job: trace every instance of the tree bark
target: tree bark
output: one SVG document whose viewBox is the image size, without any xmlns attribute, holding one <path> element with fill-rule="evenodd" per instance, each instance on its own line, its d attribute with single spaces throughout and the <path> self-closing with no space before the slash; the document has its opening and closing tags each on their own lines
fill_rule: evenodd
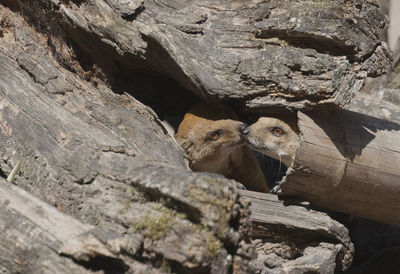
<svg viewBox="0 0 400 274">
<path fill-rule="evenodd" d="M 11 187 L 1 179 L 0 250 L 0 271 L 28 273 L 78 273 L 111 272 L 110 267 L 129 273 L 157 272 L 198 273 L 251 273 L 255 269 L 251 261 L 257 255 L 250 241 L 250 226 L 248 206 L 239 199 L 236 183 L 215 174 L 192 173 L 186 166 L 182 151 L 158 118 L 182 114 L 194 100 L 229 101 L 236 110 L 267 112 L 345 105 L 361 87 L 367 75 L 375 76 L 386 71 L 391 58 L 386 45 L 378 41 L 378 34 L 387 22 L 373 1 L 347 1 L 337 0 L 318 3 L 314 1 L 198 1 L 0 0 L 0 176 L 6 178 L 20 162 L 20 167 Z M 302 258 L 296 261 L 297 251 L 284 258 L 283 266 L 291 264 L 292 271 L 311 270 L 308 266 L 321 251 L 316 271 L 346 267 L 349 263 L 337 255 L 351 252 L 350 244 L 337 238 L 329 225 L 316 229 L 315 224 L 302 224 L 294 230 L 308 231 L 309 239 L 326 235 L 316 246 L 307 241 L 301 250 Z M 334 258 L 340 258 L 338 265 L 332 266 Z M 284 219 L 281 226 L 291 225 Z M 295 240 L 288 239 L 286 246 Z"/>
<path fill-rule="evenodd" d="M 344 271 L 351 265 L 354 251 L 354 247 L 349 237 L 347 228 L 323 213 L 308 209 L 303 206 L 289 205 L 285 205 L 286 202 L 280 201 L 276 195 L 240 190 L 242 200 L 251 202 L 250 208 L 251 212 L 250 218 L 253 228 L 253 240 L 257 251 L 258 257 L 253 263 L 255 267 L 266 273 L 304 273 L 308 271 L 312 271 L 320 273 L 333 273 L 336 271 Z"/>
<path fill-rule="evenodd" d="M 122 272 L 128 267 L 123 260 L 118 259 L 118 252 L 123 249 L 127 242 L 136 243 L 136 249 L 140 248 L 141 239 L 133 238 L 129 240 L 122 234 L 103 230 L 87 224 L 82 223 L 58 210 L 54 207 L 34 197 L 25 191 L 15 186 L 8 184 L 4 179 L 0 179 L 0 201 L 1 207 L 0 230 L 1 248 L 0 255 L 1 269 L 3 273 L 90 273 L 92 272 L 79 264 L 94 265 L 109 264 L 108 269 Z"/>
<path fill-rule="evenodd" d="M 252 255 L 246 246 L 249 237 L 244 225 L 247 217 L 242 215 L 235 183 L 215 174 L 192 173 L 185 164 L 182 150 L 164 128 L 152 110 L 126 94 L 117 95 L 101 82 L 96 84 L 85 81 L 56 63 L 46 48 L 46 38 L 27 25 L 22 18 L 3 8 L 1 17 L 11 24 L 4 32 L 2 46 L 8 50 L 0 49 L 0 144 L 0 167 L 2 176 L 6 177 L 19 161 L 20 169 L 14 183 L 83 223 L 123 235 L 127 241 L 119 253 L 115 254 L 117 262 L 122 262 L 128 274 L 139 270 L 135 267 L 143 264 L 151 269 L 166 270 L 177 272 L 226 272 L 238 261 L 245 270 Z M 69 264 L 64 272 L 81 267 L 91 271 L 91 264 L 87 265 L 78 258 L 66 261 L 58 258 L 53 254 L 48 263 L 57 265 L 63 261 Z M 20 264 L 19 271 L 26 273 L 35 268 L 35 259 Z M 10 229 L 16 225 L 13 220 L 1 218 L 2 226 Z M 8 265 L 13 263 L 14 257 L 6 257 L 7 253 L 2 256 Z M 38 229 L 50 231 L 47 225 Z M 7 241 L 2 251 L 9 250 Z M 47 251 L 36 255 L 46 257 Z M 241 246 L 241 255 L 236 253 Z"/>
<path fill-rule="evenodd" d="M 154 71 L 168 75 L 182 86 L 206 101 L 236 100 L 241 108 L 264 112 L 271 112 L 346 105 L 362 86 L 367 75 L 376 76 L 386 72 L 390 66 L 390 53 L 385 42 L 379 42 L 380 30 L 385 27 L 387 20 L 374 1 L 350 1 L 338 0 L 326 2 L 306 1 L 253 1 L 245 3 L 241 1 L 145 1 L 128 1 L 124 2 L 95 0 L 87 1 L 61 1 L 55 0 L 15 1 L 0 1 L 21 11 L 30 18 L 39 30 L 50 35 L 49 44 L 57 52 L 58 58 L 72 67 L 70 52 L 66 52 L 64 44 L 58 41 L 67 38 L 78 53 L 77 59 L 85 69 L 95 75 L 101 71 L 101 76 L 117 90 L 134 92 L 142 78 L 138 71 Z"/>
<path fill-rule="evenodd" d="M 305 199 L 317 205 L 386 223 L 400 226 L 400 202 L 398 198 L 400 194 L 400 125 L 392 122 L 345 110 L 338 110 L 333 112 L 319 113 L 312 112 L 307 114 L 299 112 L 300 144 L 292 165 L 281 185 L 283 195 L 291 195 Z"/>
</svg>

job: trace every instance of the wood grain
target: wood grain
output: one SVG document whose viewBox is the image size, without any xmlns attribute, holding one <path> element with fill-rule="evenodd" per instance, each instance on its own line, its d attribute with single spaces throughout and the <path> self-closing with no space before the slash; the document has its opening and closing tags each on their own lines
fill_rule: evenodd
<svg viewBox="0 0 400 274">
<path fill-rule="evenodd" d="M 400 225 L 400 159 L 400 125 L 392 122 L 345 110 L 338 110 L 333 112 L 311 113 L 299 113 L 299 126 L 302 134 L 299 147 L 292 168 L 288 173 L 282 185 L 282 194 L 295 196 L 309 201 L 317 205 L 378 221 L 396 225 Z"/>
</svg>

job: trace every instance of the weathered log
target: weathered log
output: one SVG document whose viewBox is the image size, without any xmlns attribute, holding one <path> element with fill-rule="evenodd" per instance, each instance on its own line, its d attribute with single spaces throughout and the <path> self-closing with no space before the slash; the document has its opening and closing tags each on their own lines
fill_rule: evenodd
<svg viewBox="0 0 400 274">
<path fill-rule="evenodd" d="M 92 273 L 81 264 L 101 269 L 101 265 L 106 266 L 107 271 L 123 272 L 129 268 L 118 256 L 119 252 L 129 243 L 136 243 L 135 250 L 141 249 L 142 238 L 129 238 L 116 232 L 103 230 L 92 225 L 84 224 L 73 218 L 63 213 L 53 206 L 46 203 L 17 187 L 7 183 L 4 179 L 0 178 L 0 269 L 2 273 Z M 151 267 L 139 263 L 135 266 L 137 271 L 151 271 Z"/>
<path fill-rule="evenodd" d="M 235 100 L 238 107 L 264 111 L 311 108 L 320 105 L 344 105 L 361 86 L 367 74 L 376 75 L 385 71 L 390 57 L 385 44 L 380 43 L 376 37 L 386 21 L 372 1 L 328 1 L 330 8 L 314 1 L 226 2 L 190 1 L 38 0 L 0 0 L 10 10 L 0 5 L 0 176 L 6 178 L 19 161 L 22 165 L 13 183 L 74 218 L 86 228 L 88 223 L 101 231 L 114 232 L 134 241 L 128 241 L 115 256 L 119 265 L 127 266 L 127 272 L 155 271 L 228 273 L 232 270 L 241 273 L 250 272 L 248 264 L 253 254 L 248 242 L 246 208 L 239 202 L 235 183 L 214 174 L 194 174 L 185 167 L 182 151 L 167 133 L 153 111 L 130 96 L 126 92 L 147 103 L 162 114 L 172 111 L 177 104 L 182 112 L 188 104 L 179 105 L 180 97 L 170 91 L 175 88 L 187 95 L 189 90 L 205 100 Z M 58 258 L 55 252 L 43 248 L 44 253 L 37 253 L 41 263 L 48 254 L 50 263 L 66 262 L 65 274 L 77 267 L 90 273 L 99 270 L 108 271 L 103 264 L 89 265 L 82 261 Z M 302 265 L 313 261 L 313 256 L 323 249 L 308 247 Z M 31 261 L 18 267 L 19 272 L 40 272 Z M 0 250 L 8 265 L 13 263 L 14 257 L 6 257 L 11 241 Z M 7 227 L 15 225 L 12 218 L 0 218 Z M 335 256 L 332 246 L 324 246 L 324 254 Z M 332 41 L 335 47 L 328 47 Z"/>
<path fill-rule="evenodd" d="M 42 33 L 51 34 L 49 45 L 55 50 L 60 61 L 78 71 L 83 71 L 71 59 L 71 53 L 58 39 L 67 37 L 77 54 L 77 59 L 87 71 L 86 75 L 98 75 L 112 85 L 115 90 L 137 92 L 137 83 L 143 82 L 143 70 L 155 71 L 171 77 L 183 87 L 207 101 L 231 100 L 240 101 L 239 107 L 266 112 L 345 105 L 362 86 L 367 75 L 376 76 L 386 72 L 390 66 L 390 53 L 385 42 L 379 42 L 380 31 L 385 27 L 387 20 L 374 1 L 355 0 L 311 1 L 236 1 L 127 1 L 123 2 L 95 0 L 85 1 L 33 0 L 1 0 L 0 2 L 22 12 Z M 151 101 L 151 96 L 141 93 L 142 97 Z"/>
<path fill-rule="evenodd" d="M 400 104 L 400 37 L 393 51 L 393 65 L 389 73 L 375 79 L 367 78 L 366 84 L 363 88 L 353 99 L 346 109 L 383 119 L 392 121 L 400 124 L 400 108 L 398 107 Z"/>
<path fill-rule="evenodd" d="M 400 125 L 392 122 L 345 110 L 338 110 L 333 112 L 305 113 L 299 112 L 300 143 L 293 162 L 281 184 L 282 195 L 293 195 L 309 201 L 317 205 L 331 209 L 344 212 L 389 224 L 400 225 Z"/>
<path fill-rule="evenodd" d="M 252 238 L 257 250 L 258 257 L 254 263 L 259 268 L 267 273 L 291 273 L 313 271 L 319 273 L 334 273 L 336 269 L 342 271 L 347 269 L 351 264 L 353 257 L 354 247 L 350 240 L 347 229 L 341 224 L 333 220 L 324 213 L 311 210 L 301 206 L 291 205 L 286 205 L 274 195 L 240 190 L 241 200 L 251 202 L 250 208 L 251 212 L 250 219 L 253 227 Z"/>
<path fill-rule="evenodd" d="M 400 91 L 399 87 L 391 87 L 388 84 L 387 87 L 383 86 L 376 82 L 372 83 L 378 85 L 374 87 L 369 87 L 368 90 L 361 92 L 352 100 L 351 104 L 346 107 L 346 109 L 382 119 L 392 121 L 396 123 L 400 123 L 400 110 L 398 106 L 400 105 Z M 388 77 L 384 77 L 378 80 L 383 83 L 389 83 Z"/>
<path fill-rule="evenodd" d="M 355 247 L 355 263 L 348 274 L 364 273 L 362 274 L 372 274 L 380 272 L 391 273 L 396 273 L 399 268 L 400 262 L 394 258 L 400 258 L 400 227 L 391 225 L 384 224 L 362 218 L 350 217 L 348 226 L 352 240 Z M 374 79 L 368 78 L 366 84 L 363 88 L 353 99 L 350 105 L 345 107 L 350 110 L 383 119 L 392 121 L 400 124 L 400 102 L 399 77 L 400 39 L 394 49 L 392 71 L 388 74 Z M 382 0 L 381 2 L 386 2 L 388 5 L 390 1 Z"/>
<path fill-rule="evenodd" d="M 55 62 L 50 53 L 45 50 L 47 38 L 39 34 L 20 17 L 5 9 L 1 9 L 1 17 L 9 23 L 1 40 L 0 61 L 0 175 L 6 179 L 17 163 L 21 162 L 19 172 L 14 179 L 14 183 L 83 223 L 125 236 L 124 248 L 116 255 L 128 273 L 141 270 L 143 264 L 150 269 L 167 270 L 178 272 L 202 272 L 225 273 L 235 264 L 246 272 L 251 255 L 246 228 L 246 217 L 241 213 L 243 209 L 238 202 L 236 183 L 215 174 L 192 173 L 186 166 L 181 148 L 165 130 L 153 111 L 127 94 L 117 95 L 102 83 L 94 84 L 81 79 Z M 64 273 L 70 273 L 77 263 L 90 273 L 92 265 L 81 261 L 63 260 L 51 254 L 48 264 L 70 263 L 72 267 L 66 266 Z M 22 263 L 18 269 L 21 273 L 40 273 L 39 269 L 31 272 L 34 262 Z M 7 251 L 14 242 L 2 242 L 1 259 L 7 258 Z M 13 219 L 1 219 L 3 227 L 16 226 Z M 47 257 L 49 250 L 45 249 L 43 253 L 35 253 L 40 257 Z M 100 259 L 95 268 L 106 270 Z M 15 257 L 9 257 L 6 264 L 12 264 Z"/>
</svg>

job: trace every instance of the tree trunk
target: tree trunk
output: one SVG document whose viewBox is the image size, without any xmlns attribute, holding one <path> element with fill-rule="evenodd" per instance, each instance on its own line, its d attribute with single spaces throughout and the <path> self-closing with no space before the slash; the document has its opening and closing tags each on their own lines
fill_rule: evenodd
<svg viewBox="0 0 400 274">
<path fill-rule="evenodd" d="M 291 195 L 305 199 L 317 205 L 386 223 L 400 226 L 400 202 L 398 198 L 400 194 L 400 125 L 392 122 L 345 110 L 338 110 L 333 112 L 312 112 L 307 114 L 299 112 L 300 145 L 297 151 L 292 167 L 287 173 L 281 186 L 283 195 Z"/>
</svg>

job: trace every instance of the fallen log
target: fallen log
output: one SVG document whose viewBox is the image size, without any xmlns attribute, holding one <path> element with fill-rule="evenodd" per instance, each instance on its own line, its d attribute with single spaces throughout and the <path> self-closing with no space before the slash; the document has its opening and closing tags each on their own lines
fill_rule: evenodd
<svg viewBox="0 0 400 274">
<path fill-rule="evenodd" d="M 100 269 L 100 265 L 108 265 L 106 269 L 110 271 L 124 272 L 129 267 L 117 255 L 127 242 L 136 243 L 136 250 L 140 249 L 142 239 L 136 238 L 128 239 L 121 234 L 111 231 L 107 231 L 88 224 L 83 223 L 63 213 L 53 206 L 42 201 L 20 188 L 10 184 L 0 177 L 0 270 L 5 273 L 91 273 L 90 269 L 84 268 L 91 266 Z M 143 265 L 136 265 L 137 269 L 148 270 L 152 269 Z"/>
<path fill-rule="evenodd" d="M 41 268 L 35 269 L 35 260 L 39 263 L 49 259 L 56 269 L 51 273 L 63 273 L 107 271 L 107 261 L 114 261 L 129 273 L 145 269 L 183 273 L 192 272 L 227 273 L 234 263 L 245 272 L 251 257 L 245 225 L 247 216 L 242 215 L 235 183 L 215 174 L 194 173 L 187 168 L 181 148 L 167 132 L 155 113 L 149 108 L 127 94 L 116 94 L 105 85 L 89 83 L 58 64 L 48 51 L 43 51 L 46 39 L 31 27 L 20 17 L 5 9 L 0 9 L 3 18 L 14 25 L 21 26 L 16 30 L 5 29 L 2 46 L 15 50 L 0 51 L 0 177 L 8 178 L 16 185 L 50 205 L 35 207 L 51 219 L 25 211 L 19 211 L 18 205 L 25 209 L 38 201 L 26 196 L 20 197 L 4 190 L 1 195 L 4 217 L 0 217 L 0 226 L 13 235 L 13 239 L 18 239 L 17 232 L 26 233 L 21 239 L 30 238 L 30 231 L 62 232 L 57 225 L 77 224 L 70 238 L 50 237 L 49 245 L 35 255 L 37 259 L 27 251 L 27 261 L 23 260 L 24 248 L 35 247 L 46 241 L 47 236 L 32 238 L 23 249 L 15 249 L 15 241 L 1 241 L 0 256 L 6 265 L 12 264 L 17 256 L 20 263 L 16 271 L 23 273 L 40 273 Z M 67 240 L 81 239 L 79 235 L 91 231 L 91 227 L 124 235 L 124 245 L 112 254 L 102 252 L 103 245 L 108 245 L 107 241 L 92 246 L 94 255 L 85 261 L 72 249 L 58 248 Z M 24 215 L 32 215 L 27 225 Z M 63 270 L 57 267 L 62 263 L 67 264 Z M 59 258 L 68 254 L 70 261 Z M 16 256 L 8 257 L 10 249 Z M 61 211 L 63 215 L 57 214 L 54 209 Z M 6 199 L 12 199 L 7 207 Z M 36 218 L 41 225 L 35 225 Z M 52 231 L 45 226 L 52 226 Z"/>
<path fill-rule="evenodd" d="M 252 223 L 252 238 L 257 251 L 258 256 L 254 263 L 256 267 L 269 273 L 279 273 L 279 271 L 284 271 L 284 273 L 293 273 L 290 271 L 314 271 L 320 273 L 334 273 L 336 269 L 341 271 L 345 270 L 351 265 L 354 251 L 354 247 L 349 237 L 347 228 L 338 222 L 330 218 L 327 214 L 308 209 L 302 206 L 286 204 L 275 195 L 250 191 L 240 190 L 241 201 L 250 201 L 250 219 Z M 314 248 L 310 253 L 309 247 Z"/>
<path fill-rule="evenodd" d="M 214 174 L 200 174 L 189 171 L 185 165 L 182 151 L 162 125 L 150 106 L 161 116 L 175 111 L 177 105 L 181 114 L 189 104 L 185 99 L 192 93 L 205 100 L 236 102 L 235 108 L 264 112 L 292 110 L 346 104 L 362 85 L 365 77 L 386 72 L 390 57 L 386 44 L 379 42 L 378 33 L 387 21 L 372 1 L 358 1 L 350 2 L 339 0 L 317 3 L 313 1 L 277 1 L 244 3 L 240 1 L 207 1 L 21 0 L 0 0 L 0 177 L 9 177 L 12 182 L 83 225 L 114 232 L 139 241 L 130 241 L 115 255 L 128 272 L 153 272 L 170 270 L 179 273 L 247 273 L 253 249 L 248 246 L 247 209 L 239 202 L 235 183 Z M 109 270 L 99 261 L 57 258 L 65 255 L 50 251 L 38 254 L 37 262 L 43 262 L 48 254 L 71 266 L 53 272 L 74 273 L 74 265 L 88 273 Z M 38 273 L 41 269 L 32 269 L 33 261 L 18 260 L 20 273 Z M 16 241 L 5 241 L 0 255 L 11 265 L 16 257 L 6 257 Z M 4 227 L 15 226 L 24 220 L 21 212 L 14 218 L 0 218 Z M 309 245 L 304 262 L 311 262 L 320 249 Z M 330 245 L 323 253 L 336 255 Z M 67 217 L 66 222 L 78 224 Z M 10 211 L 5 206 L 5 217 Z M 320 30 L 321 23 L 328 27 Z"/>
<path fill-rule="evenodd" d="M 299 147 L 295 155 L 293 162 L 281 184 L 281 195 L 299 197 L 317 205 L 331 209 L 382 222 L 400 226 L 400 125 L 392 122 L 345 110 L 337 110 L 332 112 L 322 112 L 298 113 L 298 125 L 300 130 Z"/>
<path fill-rule="evenodd" d="M 206 101 L 236 101 L 241 109 L 263 112 L 272 112 L 346 105 L 362 86 L 367 75 L 373 77 L 387 72 L 390 66 L 391 54 L 386 43 L 379 41 L 380 31 L 386 27 L 387 19 L 374 1 L 346 1 L 342 0 L 322 1 L 290 1 L 276 0 L 264 2 L 256 1 L 183 1 L 179 0 L 145 1 L 125 1 L 120 3 L 114 0 L 67 1 L 51 0 L 0 0 L 0 3 L 19 11 L 36 25 L 37 30 L 50 35 L 48 43 L 62 63 L 89 78 L 97 76 L 113 86 L 116 91 L 128 91 L 147 101 L 152 101 L 154 94 L 138 91 L 138 86 L 149 78 L 145 71 L 157 72 L 175 80 L 182 87 Z M 164 89 L 171 84 L 160 79 L 160 89 Z M 75 56 L 85 71 L 73 61 Z M 153 77 L 150 77 L 150 85 L 154 85 Z M 68 46 L 63 45 L 67 37 Z M 72 47 L 73 52 L 64 49 Z"/>
</svg>

